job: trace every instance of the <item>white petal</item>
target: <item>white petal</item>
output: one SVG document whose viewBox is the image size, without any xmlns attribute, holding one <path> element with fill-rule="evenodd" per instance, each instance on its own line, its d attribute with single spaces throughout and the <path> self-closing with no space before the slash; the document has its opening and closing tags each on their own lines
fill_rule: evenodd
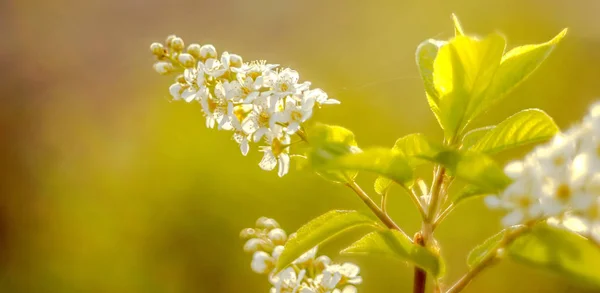
<svg viewBox="0 0 600 293">
<path fill-rule="evenodd" d="M 524 214 L 520 211 L 519 210 L 515 210 L 507 215 L 502 219 L 502 224 L 507 227 L 515 225 L 521 223 L 521 222 L 524 218 Z"/>
<path fill-rule="evenodd" d="M 342 103 L 338 100 L 334 99 L 328 99 L 324 101 L 319 104 L 327 105 L 331 105 L 340 104 Z"/>
<path fill-rule="evenodd" d="M 178 100 L 181 99 L 181 92 L 182 86 L 178 83 L 174 83 L 169 87 L 169 91 L 174 100 Z"/>
<path fill-rule="evenodd" d="M 284 154 L 279 155 L 279 171 L 278 173 L 279 177 L 282 177 L 288 173 L 289 169 L 290 162 L 290 158 L 289 155 L 284 153 Z"/>
<path fill-rule="evenodd" d="M 486 196 L 484 199 L 484 201 L 487 207 L 492 209 L 499 208 L 502 204 L 502 200 L 496 196 L 490 195 L 491 196 Z"/>
<path fill-rule="evenodd" d="M 249 150 L 249 143 L 247 138 L 245 138 L 241 141 L 240 146 L 240 148 L 243 155 L 246 156 L 248 154 Z"/>
<path fill-rule="evenodd" d="M 254 134 L 254 142 L 258 142 L 264 135 L 268 133 L 268 128 L 263 128 L 265 127 L 258 129 Z"/>
<path fill-rule="evenodd" d="M 275 156 L 273 154 L 271 150 L 266 150 L 260 163 L 259 164 L 260 168 L 264 170 L 269 171 L 273 170 L 276 166 L 277 164 L 277 160 Z"/>
<path fill-rule="evenodd" d="M 297 132 L 300 128 L 300 124 L 296 122 L 291 122 L 287 127 L 287 131 L 285 131 L 289 134 L 293 134 Z"/>
</svg>

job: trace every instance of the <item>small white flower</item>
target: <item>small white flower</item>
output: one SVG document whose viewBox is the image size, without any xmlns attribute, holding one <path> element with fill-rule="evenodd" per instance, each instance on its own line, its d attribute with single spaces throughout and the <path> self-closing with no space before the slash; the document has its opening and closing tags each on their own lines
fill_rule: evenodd
<svg viewBox="0 0 600 293">
<path fill-rule="evenodd" d="M 347 262 L 340 265 L 336 264 L 327 266 L 324 272 L 328 272 L 332 274 L 339 273 L 342 277 L 340 282 L 344 284 L 348 284 L 357 285 L 362 283 L 362 277 L 359 276 L 360 268 L 356 265 L 352 263 Z"/>
<path fill-rule="evenodd" d="M 253 138 L 254 142 L 260 141 L 263 136 L 268 133 L 272 131 L 270 128 L 273 124 L 271 120 L 275 111 L 274 106 L 272 100 L 272 96 L 262 93 L 253 103 L 253 110 L 249 113 L 247 117 L 242 124 L 242 128 L 245 132 L 249 134 L 253 134 Z"/>
<path fill-rule="evenodd" d="M 309 98 L 314 99 L 314 100 L 319 107 L 323 105 L 331 105 L 340 104 L 340 101 L 339 101 L 335 99 L 330 99 L 326 93 L 322 90 L 320 89 L 311 89 L 313 90 L 308 90 L 303 93 L 303 94 Z"/>
<path fill-rule="evenodd" d="M 313 109 L 315 100 L 312 98 L 307 96 L 303 96 L 301 102 L 298 102 L 294 99 L 288 97 L 285 101 L 284 110 L 275 114 L 273 118 L 272 123 L 280 123 L 287 124 L 286 129 L 287 134 L 293 134 L 299 130 L 302 124 L 312 116 Z"/>
<path fill-rule="evenodd" d="M 204 62 L 198 62 L 198 71 L 203 72 L 207 75 L 212 77 L 214 78 L 218 78 L 222 76 L 227 70 L 227 69 L 224 64 L 220 61 L 211 57 Z"/>
<path fill-rule="evenodd" d="M 541 167 L 541 172 L 546 176 L 557 178 L 568 176 L 568 166 L 572 161 L 576 154 L 576 147 L 575 142 L 564 135 L 559 134 L 554 137 L 549 145 L 536 148 L 533 155 L 535 159 Z"/>
<path fill-rule="evenodd" d="M 277 77 L 273 81 L 273 91 L 275 96 L 279 98 L 287 96 L 296 94 L 309 88 L 310 83 L 306 82 L 302 84 L 298 84 L 299 76 L 298 72 L 289 68 L 285 68 L 277 73 Z"/>
<path fill-rule="evenodd" d="M 263 157 L 259 165 L 263 170 L 269 171 L 273 170 L 277 166 L 279 166 L 278 173 L 279 177 L 283 177 L 289 170 L 290 161 L 289 150 L 289 145 L 291 141 L 290 137 L 287 135 L 278 136 L 272 133 L 267 133 L 267 140 L 268 146 L 261 146 L 259 150 L 264 153 Z"/>
<path fill-rule="evenodd" d="M 299 290 L 306 272 L 305 270 L 301 270 L 300 272 L 296 273 L 295 268 L 289 267 L 271 278 L 271 281 L 274 287 L 270 292 L 279 293 L 295 293 Z"/>
<path fill-rule="evenodd" d="M 182 98 L 182 92 L 184 89 L 182 85 L 180 83 L 176 82 L 169 87 L 169 91 L 174 100 L 181 100 Z"/>
<path fill-rule="evenodd" d="M 343 277 L 341 273 L 337 271 L 333 271 L 325 270 L 324 272 L 316 277 L 314 281 L 318 283 L 320 287 L 327 291 L 332 290 L 339 284 Z"/>
<path fill-rule="evenodd" d="M 251 263 L 251 267 L 253 271 L 259 274 L 264 274 L 270 271 L 272 268 L 274 264 L 274 260 L 268 253 L 261 251 L 257 251 L 253 254 L 253 258 Z"/>
</svg>

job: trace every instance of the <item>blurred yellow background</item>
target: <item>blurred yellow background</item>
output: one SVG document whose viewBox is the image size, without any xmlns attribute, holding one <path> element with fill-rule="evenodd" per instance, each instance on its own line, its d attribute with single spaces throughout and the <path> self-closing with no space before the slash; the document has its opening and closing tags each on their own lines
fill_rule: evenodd
<svg viewBox="0 0 600 293">
<path fill-rule="evenodd" d="M 309 80 L 343 103 L 320 111 L 311 121 L 339 124 L 354 131 L 360 146 L 391 146 L 397 137 L 419 131 L 441 140 L 441 133 L 426 101 L 414 59 L 415 46 L 429 37 L 446 39 L 454 34 L 450 14 L 455 11 L 467 32 L 485 34 L 498 30 L 508 37 L 508 47 L 547 41 L 565 27 L 570 27 L 569 35 L 541 68 L 492 113 L 477 121 L 478 126 L 496 123 L 522 108 L 539 107 L 553 116 L 561 127 L 567 127 L 582 117 L 591 101 L 600 96 L 600 2 L 592 0 L 570 1 L 551 0 L 455 1 L 354 1 L 184 0 L 166 1 L 114 0 L 92 1 L 58 0 L 48 1 L 8 0 L 0 2 L 0 139 L 0 292 L 124 293 L 219 292 L 269 292 L 266 277 L 253 274 L 249 268 L 250 256 L 243 254 L 237 233 L 263 215 L 277 219 L 288 232 L 330 209 L 366 209 L 350 191 L 304 171 L 294 171 L 282 179 L 257 167 L 260 157 L 255 148 L 244 158 L 228 134 L 206 129 L 199 105 L 169 101 L 168 88 L 173 79 L 155 74 L 148 46 L 174 32 L 188 43 L 214 44 L 218 49 L 240 54 L 246 60 L 263 59 L 299 70 L 302 80 Z M 500 229 L 500 214 L 486 210 L 480 199 L 463 204 L 436 232 L 448 265 L 446 281 L 454 281 L 467 270 L 465 256 L 472 247 Z M 465 292 L 589 292 L 558 275 L 541 272 L 507 261 L 483 273 Z M 412 267 L 385 259 L 341 258 L 334 252 L 361 235 L 351 235 L 325 245 L 322 250 L 338 260 L 352 260 L 361 266 L 364 281 L 359 292 L 409 292 L 412 285 Z M 396 188 L 390 198 L 391 215 L 412 234 L 419 228 L 417 213 L 409 199 Z M 371 194 L 373 176 L 363 174 L 358 180 Z M 502 162 L 522 155 L 526 150 L 501 155 Z"/>
</svg>

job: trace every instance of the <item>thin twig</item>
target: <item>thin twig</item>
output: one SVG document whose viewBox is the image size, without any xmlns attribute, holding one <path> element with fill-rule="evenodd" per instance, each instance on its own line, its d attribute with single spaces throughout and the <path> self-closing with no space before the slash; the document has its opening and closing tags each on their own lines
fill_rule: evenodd
<svg viewBox="0 0 600 293">
<path fill-rule="evenodd" d="M 427 275 L 426 271 L 417 266 L 416 265 L 414 269 L 413 288 L 413 293 L 424 293 L 426 289 L 426 283 Z M 413 242 L 421 246 L 425 246 L 425 240 L 422 235 L 421 232 L 417 232 L 414 237 Z"/>
<path fill-rule="evenodd" d="M 387 201 L 389 190 L 389 188 L 387 188 L 381 195 L 381 209 L 386 215 L 387 213 Z"/>
<path fill-rule="evenodd" d="M 400 232 L 407 238 L 412 241 L 410 237 L 390 218 L 387 214 L 380 209 L 377 205 L 368 195 L 356 182 L 352 181 L 345 184 L 354 191 L 380 220 L 390 229 L 396 230 Z"/>
<path fill-rule="evenodd" d="M 425 220 L 427 218 L 427 214 L 423 207 L 418 195 L 416 194 L 410 189 L 403 184 L 396 182 L 401 186 L 402 186 L 409 195 L 409 196 L 415 205 L 419 212 L 423 220 Z"/>
</svg>

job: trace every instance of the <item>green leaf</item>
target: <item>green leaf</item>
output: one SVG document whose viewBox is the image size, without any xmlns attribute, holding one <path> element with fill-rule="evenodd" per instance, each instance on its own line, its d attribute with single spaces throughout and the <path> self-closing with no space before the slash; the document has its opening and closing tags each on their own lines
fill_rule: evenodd
<svg viewBox="0 0 600 293">
<path fill-rule="evenodd" d="M 487 192 L 483 189 L 477 186 L 468 184 L 469 185 L 464 186 L 462 190 L 455 195 L 452 200 L 452 201 L 455 205 L 467 199 L 476 198 L 476 197 L 484 195 L 489 194 L 489 192 Z"/>
<path fill-rule="evenodd" d="M 400 138 L 396 141 L 392 150 L 404 155 L 410 167 L 414 168 L 422 164 L 428 162 L 421 157 L 433 156 L 443 148 L 433 143 L 424 135 L 419 133 L 414 134 L 410 134 Z M 376 179 L 374 186 L 377 193 L 382 194 L 390 187 L 393 181 L 385 177 L 381 176 Z"/>
<path fill-rule="evenodd" d="M 449 150 L 441 152 L 434 157 L 429 159 L 444 166 L 456 177 L 479 188 L 482 193 L 494 193 L 499 192 L 508 186 L 511 182 L 510 178 L 506 176 L 502 169 L 497 165 L 493 159 L 483 154 L 472 152 L 463 152 L 455 150 Z"/>
<path fill-rule="evenodd" d="M 425 270 L 434 276 L 439 277 L 443 272 L 441 260 L 436 254 L 425 248 L 414 243 L 399 232 L 394 230 L 388 230 L 373 232 L 365 236 L 340 252 L 341 254 L 350 255 L 377 255 L 394 258 L 409 262 Z"/>
<path fill-rule="evenodd" d="M 335 210 L 326 213 L 314 219 L 300 228 L 293 237 L 290 238 L 285 245 L 284 249 L 277 262 L 276 268 L 277 272 L 286 267 L 299 257 L 314 247 L 345 232 L 361 227 L 366 227 L 381 228 L 372 217 L 357 211 L 345 211 Z"/>
<path fill-rule="evenodd" d="M 427 161 L 422 159 L 423 156 L 431 156 L 439 152 L 443 148 L 433 143 L 423 134 L 419 133 L 410 134 L 398 139 L 395 143 L 393 150 L 400 152 L 406 156 L 411 166 L 415 167 Z"/>
<path fill-rule="evenodd" d="M 570 231 L 546 225 L 536 225 L 531 232 L 516 239 L 509 247 L 508 252 L 513 260 L 535 267 L 552 271 L 571 278 L 573 281 L 595 287 L 600 289 L 600 249 L 588 240 Z"/>
<path fill-rule="evenodd" d="M 550 139 L 558 133 L 559 129 L 552 118 L 542 111 L 537 109 L 526 109 L 511 116 L 496 126 L 485 133 L 469 150 L 482 152 L 490 154 L 532 143 L 541 142 Z"/>
<path fill-rule="evenodd" d="M 374 184 L 374 188 L 377 194 L 384 195 L 391 186 L 393 182 L 392 180 L 383 176 L 378 176 L 375 181 Z"/>
<path fill-rule="evenodd" d="M 316 124 L 308 133 L 308 140 L 310 144 L 310 148 L 307 154 L 309 165 L 320 175 L 326 179 L 336 182 L 346 183 L 356 177 L 357 173 L 353 172 L 330 170 L 324 170 L 322 167 L 335 158 L 348 154 L 359 151 L 354 135 L 351 131 L 343 127 L 321 124 Z"/>
<path fill-rule="evenodd" d="M 423 81 L 429 105 L 436 118 L 441 125 L 439 114 L 439 98 L 434 85 L 433 79 L 434 61 L 438 53 L 440 47 L 446 44 L 446 42 L 429 39 L 423 42 L 417 47 L 416 54 L 416 61 L 421 77 Z"/>
<path fill-rule="evenodd" d="M 464 31 L 461 24 L 460 23 L 457 16 L 453 13 L 452 16 L 453 21 L 455 30 L 455 36 L 459 36 L 464 35 Z"/>
<path fill-rule="evenodd" d="M 541 44 L 531 45 L 527 45 L 514 48 L 505 54 L 502 59 L 501 63 L 487 92 L 485 100 L 475 114 L 485 111 L 498 102 L 532 74 L 550 54 L 556 46 L 566 36 L 567 30 L 566 28 L 550 41 Z"/>
<path fill-rule="evenodd" d="M 487 239 L 481 244 L 475 247 L 468 255 L 467 259 L 467 263 L 469 267 L 473 267 L 477 265 L 488 255 L 499 247 L 500 243 L 504 238 L 507 232 L 508 231 L 504 230 L 498 233 Z"/>
<path fill-rule="evenodd" d="M 440 48 L 433 65 L 433 83 L 439 98 L 437 105 L 439 109 L 439 120 L 444 131 L 446 138 L 450 140 L 461 134 L 467 124 L 472 120 L 480 105 L 500 63 L 505 46 L 505 41 L 503 37 L 497 34 L 492 34 L 481 40 L 463 35 L 457 36 L 448 43 Z"/>
<path fill-rule="evenodd" d="M 413 179 L 413 170 L 409 164 L 405 155 L 397 151 L 381 148 L 371 148 L 359 153 L 343 155 L 330 160 L 323 168 L 326 170 L 343 170 L 366 171 L 373 172 L 386 177 L 400 184 L 409 184 Z"/>
<path fill-rule="evenodd" d="M 471 130 L 464 135 L 462 142 L 462 149 L 469 149 L 475 144 L 489 131 L 494 128 L 496 127 L 494 126 L 488 126 L 484 127 L 478 128 Z"/>
</svg>

